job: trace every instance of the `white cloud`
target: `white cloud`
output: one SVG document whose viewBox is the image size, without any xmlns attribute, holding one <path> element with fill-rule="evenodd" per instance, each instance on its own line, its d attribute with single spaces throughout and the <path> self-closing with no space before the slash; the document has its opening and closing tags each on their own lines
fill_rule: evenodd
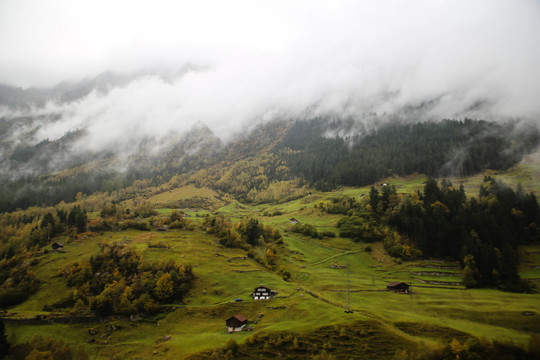
<svg viewBox="0 0 540 360">
<path fill-rule="evenodd" d="M 430 107 L 407 114 L 415 119 L 475 116 L 491 119 L 520 116 L 536 122 L 540 114 L 540 70 L 540 2 L 534 0 L 314 1 L 80 1 L 41 1 L 5 0 L 0 3 L 0 81 L 21 86 L 49 86 L 64 80 L 75 80 L 109 71 L 128 73 L 148 69 L 178 70 L 190 64 L 198 69 L 168 81 L 156 76 L 146 76 L 106 94 L 94 93 L 74 103 L 49 106 L 36 111 L 62 113 L 62 119 L 41 130 L 39 137 L 55 138 L 74 128 L 89 129 L 83 144 L 91 149 L 108 148 L 124 149 L 144 136 L 161 137 L 172 131 L 182 131 L 198 123 L 206 124 L 218 135 L 226 139 L 254 122 L 277 117 L 295 117 L 307 113 L 349 115 L 368 121 L 381 121 L 371 113 L 406 116 L 405 110 L 434 101 Z"/>
</svg>

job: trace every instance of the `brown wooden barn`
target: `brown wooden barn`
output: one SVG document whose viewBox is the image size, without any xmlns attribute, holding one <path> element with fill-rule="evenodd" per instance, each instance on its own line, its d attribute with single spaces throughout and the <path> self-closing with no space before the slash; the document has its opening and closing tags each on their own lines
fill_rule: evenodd
<svg viewBox="0 0 540 360">
<path fill-rule="evenodd" d="M 408 294 L 409 292 L 409 288 L 410 288 L 409 284 L 408 284 L 404 282 L 389 282 L 386 289 L 396 293 L 404 294 Z"/>
<path fill-rule="evenodd" d="M 58 242 L 54 242 L 51 246 L 53 250 L 63 250 L 64 246 L 64 245 Z"/>
<path fill-rule="evenodd" d="M 247 317 L 237 314 L 227 319 L 226 322 L 227 332 L 232 333 L 239 331 L 243 331 L 247 325 L 248 321 Z"/>
</svg>

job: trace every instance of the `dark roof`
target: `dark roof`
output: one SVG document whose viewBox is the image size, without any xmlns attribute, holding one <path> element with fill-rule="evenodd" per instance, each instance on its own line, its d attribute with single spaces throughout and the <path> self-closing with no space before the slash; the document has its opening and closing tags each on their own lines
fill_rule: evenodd
<svg viewBox="0 0 540 360">
<path fill-rule="evenodd" d="M 395 287 L 400 285 L 404 285 L 408 287 L 409 285 L 407 283 L 403 282 L 391 282 L 387 284 L 387 287 Z"/>
<path fill-rule="evenodd" d="M 52 246 L 56 246 L 63 247 L 64 245 L 62 243 L 56 242 L 52 244 Z"/>
<path fill-rule="evenodd" d="M 227 319 L 226 320 L 225 322 L 227 327 L 239 327 L 248 323 L 248 319 L 245 316 L 237 314 Z"/>
<path fill-rule="evenodd" d="M 234 318 L 241 322 L 247 321 L 248 319 L 248 318 L 242 315 L 236 314 L 238 315 L 235 315 L 231 318 Z"/>
<path fill-rule="evenodd" d="M 260 288 L 263 288 L 270 291 L 271 289 L 263 285 L 259 285 L 261 286 L 258 286 L 253 290 L 256 291 Z"/>
</svg>

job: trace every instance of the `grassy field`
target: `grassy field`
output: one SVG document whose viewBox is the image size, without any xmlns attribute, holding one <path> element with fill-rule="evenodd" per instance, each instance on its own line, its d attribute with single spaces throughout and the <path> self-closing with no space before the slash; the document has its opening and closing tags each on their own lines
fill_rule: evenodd
<svg viewBox="0 0 540 360">
<path fill-rule="evenodd" d="M 57 273 L 72 263 L 85 260 L 98 252 L 100 243 L 124 242 L 125 246 L 136 250 L 150 261 L 167 261 L 170 257 L 180 264 L 191 264 L 196 277 L 195 285 L 184 304 L 175 304 L 172 311 L 153 318 L 135 321 L 119 317 L 104 323 L 33 325 L 11 322 L 7 323 L 8 334 L 15 333 L 19 342 L 38 334 L 60 337 L 75 347 L 82 342 L 92 358 L 145 359 L 155 356 L 162 359 L 184 358 L 222 346 L 232 337 L 238 342 L 256 346 L 255 336 L 280 333 L 290 338 L 303 336 L 310 341 L 324 341 L 317 333 L 326 334 L 340 344 L 337 329 L 373 329 L 355 339 L 355 344 L 365 344 L 371 358 L 388 358 L 388 354 L 369 347 L 369 341 L 393 344 L 398 348 L 409 349 L 455 338 L 462 342 L 471 337 L 511 341 L 525 346 L 531 335 L 540 336 L 540 294 L 517 294 L 488 289 L 465 289 L 460 285 L 428 284 L 429 281 L 460 282 L 462 270 L 456 264 L 436 261 L 396 262 L 385 253 L 381 243 L 371 244 L 371 251 L 366 251 L 366 244 L 340 238 L 315 239 L 286 231 L 292 217 L 323 230 L 335 230 L 340 216 L 323 213 L 316 205 L 338 195 L 359 196 L 369 193 L 369 188 L 345 188 L 329 193 L 316 193 L 284 204 L 251 206 L 234 201 L 223 201 L 219 194 L 203 188 L 184 187 L 153 195 L 148 199 L 164 217 L 172 210 L 165 205 L 194 197 L 211 198 L 218 211 L 233 219 L 252 216 L 279 229 L 284 236 L 284 244 L 279 253 L 280 265 L 293 275 L 288 281 L 249 258 L 243 250 L 222 247 L 214 237 L 199 230 L 107 232 L 88 239 L 66 243 L 65 252 L 43 254 L 35 272 L 42 282 L 42 287 L 25 302 L 8 310 L 18 313 L 12 317 L 29 318 L 45 313 L 43 306 L 61 299 L 71 291 Z M 540 246 L 527 246 L 520 249 L 522 277 L 532 279 L 540 279 Z M 253 332 L 229 334 L 225 331 L 225 318 L 240 313 L 257 322 L 253 324 Z M 409 193 L 421 187 L 426 177 L 412 176 L 405 179 L 392 178 L 385 181 L 396 186 L 399 193 Z M 261 283 L 278 292 L 276 299 L 265 301 L 252 301 L 249 294 Z M 412 295 L 402 295 L 385 291 L 387 282 L 404 280 L 412 285 Z M 476 193 L 481 177 L 461 180 L 469 193 Z M 189 209 L 192 221 L 197 222 L 209 210 Z M 171 245 L 168 249 L 149 248 L 156 241 Z M 517 181 L 527 174 L 514 179 L 511 170 L 496 177 L 509 177 Z M 536 188 L 532 181 L 523 185 L 526 190 Z M 537 168 L 530 168 L 531 174 L 537 179 Z M 350 314 L 343 311 L 349 306 L 354 312 Z M 109 331 L 111 323 L 117 330 Z M 87 343 L 91 336 L 96 341 Z"/>
</svg>

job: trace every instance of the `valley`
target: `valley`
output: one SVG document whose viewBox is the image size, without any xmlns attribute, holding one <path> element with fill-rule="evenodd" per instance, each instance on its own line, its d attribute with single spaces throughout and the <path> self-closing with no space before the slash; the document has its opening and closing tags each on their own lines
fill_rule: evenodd
<svg viewBox="0 0 540 360">
<path fill-rule="evenodd" d="M 202 199 L 207 208 L 184 208 L 189 229 L 103 231 L 78 239 L 67 239 L 63 234 L 53 239 L 64 244 L 63 251 L 37 255 L 38 264 L 32 268 L 41 283 L 39 290 L 22 303 L 8 308 L 4 317 L 8 334 L 15 334 L 18 344 L 37 336 L 60 338 L 74 349 L 82 344 L 91 359 L 122 358 L 145 359 L 151 357 L 167 359 L 185 358 L 196 359 L 226 355 L 228 347 L 233 347 L 237 358 L 250 358 L 250 352 L 256 351 L 260 358 L 271 358 L 280 350 L 286 358 L 299 358 L 333 354 L 338 358 L 346 358 L 353 350 L 357 355 L 376 359 L 392 358 L 401 354 L 413 354 L 427 347 L 456 340 L 463 344 L 473 338 L 491 341 L 507 341 L 528 348 L 531 337 L 539 334 L 540 299 L 538 294 L 509 293 L 493 289 L 467 289 L 462 284 L 463 271 L 457 262 L 433 259 L 405 261 L 388 256 L 382 242 L 366 243 L 339 237 L 314 238 L 290 231 L 293 217 L 301 224 L 311 224 L 318 230 L 339 233 L 336 224 L 343 215 L 333 215 L 322 211 L 320 204 L 345 195 L 359 199 L 369 195 L 370 187 L 337 189 L 331 192 L 311 192 L 298 199 L 278 204 L 247 205 L 209 190 L 188 185 L 147 197 L 148 203 L 158 207 L 177 200 Z M 115 243 L 143 255 L 145 260 L 166 262 L 170 259 L 192 266 L 196 279 L 185 300 L 162 305 L 162 310 L 156 315 L 139 317 L 119 316 L 77 318 L 77 311 L 43 311 L 44 305 L 60 301 L 72 292 L 60 273 L 75 262 L 85 261 L 100 252 L 100 246 Z M 247 217 L 255 219 L 280 231 L 283 242 L 277 246 L 275 267 L 258 263 L 242 249 L 223 246 L 215 235 L 207 233 L 202 225 L 205 214 L 222 213 L 234 222 Z M 540 244 L 520 247 L 521 260 L 520 275 L 538 283 Z M 413 176 L 407 178 L 388 178 L 388 183 L 396 186 L 398 193 L 411 193 L 422 187 L 425 177 Z M 225 319 L 240 313 L 249 319 L 252 331 L 228 334 L 225 327 Z M 254 288 L 263 284 L 278 293 L 273 300 L 253 300 L 250 296 Z M 394 280 L 411 284 L 411 293 L 407 295 L 388 292 L 385 287 Z M 477 176 L 460 180 L 471 193 L 478 181 Z M 499 175 L 510 180 L 525 170 L 517 168 Z M 168 216 L 174 209 L 157 207 L 156 218 Z M 345 313 L 349 302 L 352 313 Z M 156 244 L 167 244 L 163 248 L 152 246 Z M 98 217 L 97 213 L 90 213 L 89 218 Z"/>
<path fill-rule="evenodd" d="M 0 0 L 0 360 L 352 360 L 540 360 L 540 118 L 540 0 L 225 1 L 136 1 Z"/>
</svg>

